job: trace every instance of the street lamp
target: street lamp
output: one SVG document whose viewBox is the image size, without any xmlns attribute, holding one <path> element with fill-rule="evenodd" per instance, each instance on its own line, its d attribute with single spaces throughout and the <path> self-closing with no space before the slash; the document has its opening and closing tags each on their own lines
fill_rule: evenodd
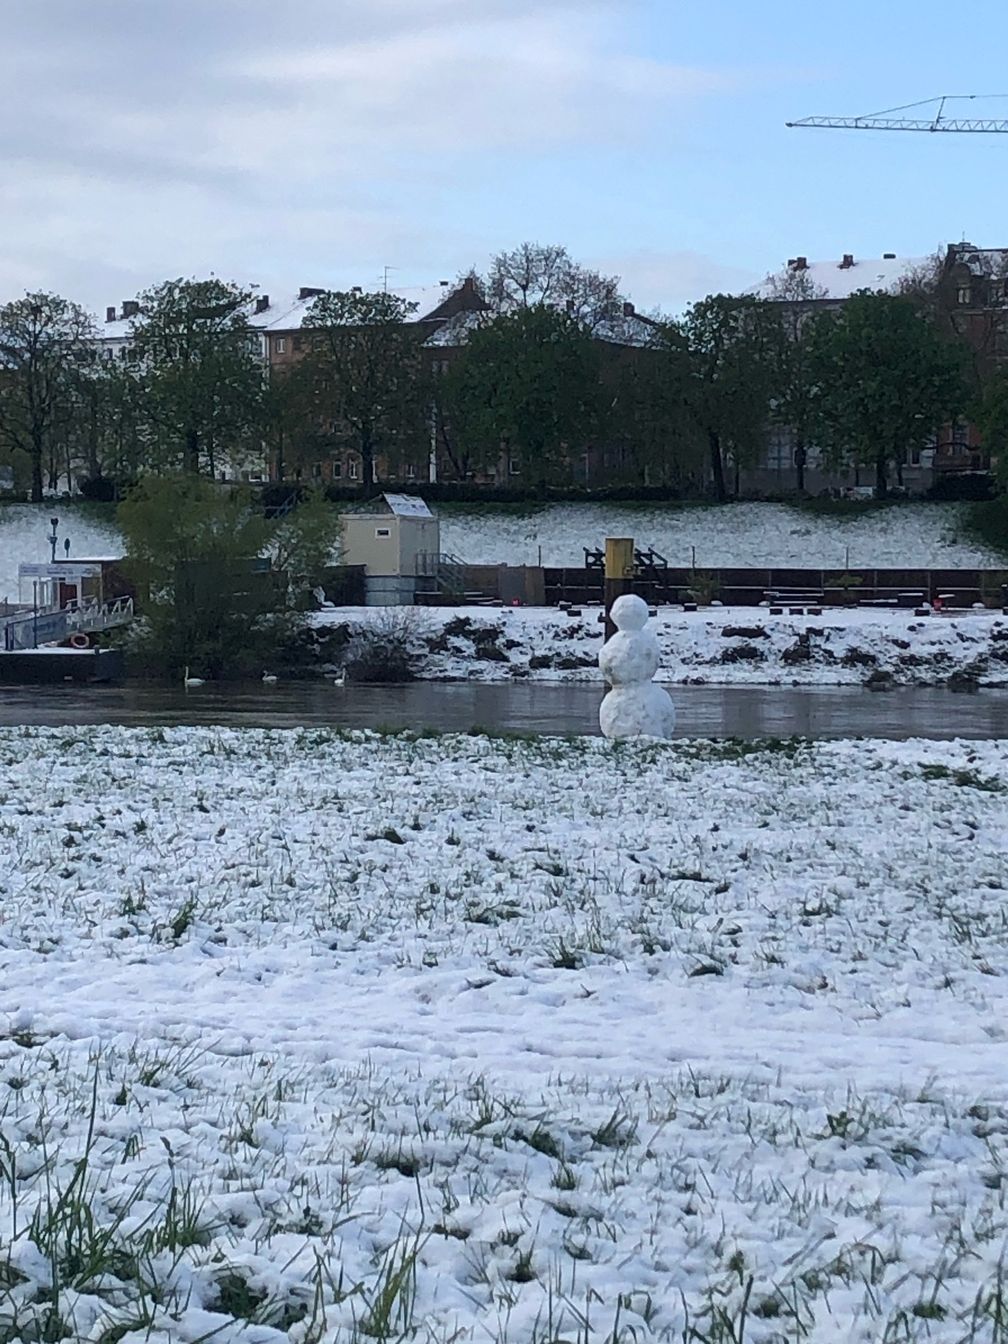
<svg viewBox="0 0 1008 1344">
<path fill-rule="evenodd" d="M 58 537 L 57 536 L 58 517 L 53 517 L 49 520 L 51 527 L 51 534 L 48 538 L 51 548 L 51 561 L 55 564 L 55 556 Z"/>
</svg>

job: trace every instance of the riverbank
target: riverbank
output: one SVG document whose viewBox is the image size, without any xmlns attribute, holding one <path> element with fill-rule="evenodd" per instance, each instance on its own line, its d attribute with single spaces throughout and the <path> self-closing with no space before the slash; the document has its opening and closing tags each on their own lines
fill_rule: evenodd
<svg viewBox="0 0 1008 1344">
<path fill-rule="evenodd" d="M 749 685 L 946 685 L 1008 687 L 1008 619 L 996 610 L 916 617 L 911 610 L 825 609 L 821 616 L 772 616 L 766 608 L 707 608 L 696 612 L 661 607 L 653 623 L 662 655 L 658 679 L 672 684 Z M 362 637 L 373 636 L 406 646 L 416 677 L 431 680 L 476 680 L 601 681 L 596 660 L 604 638 L 599 608 L 583 607 L 574 616 L 553 608 L 345 608 L 318 613 L 312 620 L 320 641 L 317 655 L 323 667 L 336 672 Z"/>
<path fill-rule="evenodd" d="M 986 1337 L 1003 1291 L 1008 962 L 1002 914 L 1008 816 L 1008 765 L 1003 744 L 623 744 L 183 729 L 104 729 L 0 731 L 1 819 L 7 853 L 0 932 L 0 1064 L 11 1180 L 0 1183 L 6 1311 L 25 1337 L 117 1338 L 139 1328 L 151 1341 L 383 1337 L 379 1322 L 459 1341 L 677 1339 L 716 1316 L 749 1340 L 796 1320 L 809 1340 L 905 1338 L 907 1321 L 935 1344 Z"/>
</svg>

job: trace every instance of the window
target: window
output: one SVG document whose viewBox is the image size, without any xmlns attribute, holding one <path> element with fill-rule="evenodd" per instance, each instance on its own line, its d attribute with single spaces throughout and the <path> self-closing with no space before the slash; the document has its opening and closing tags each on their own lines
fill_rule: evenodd
<svg viewBox="0 0 1008 1344">
<path fill-rule="evenodd" d="M 331 466 L 331 475 L 332 479 L 340 479 L 342 476 L 342 462 L 338 461 L 334 461 Z"/>
<path fill-rule="evenodd" d="M 520 461 L 516 458 L 510 456 L 508 466 L 510 476 L 511 475 L 519 475 L 521 471 Z"/>
<path fill-rule="evenodd" d="M 348 477 L 352 480 L 357 480 L 359 475 L 358 464 L 356 461 L 351 461 L 348 465 Z"/>
<path fill-rule="evenodd" d="M 105 350 L 105 356 L 107 360 L 113 360 L 115 356 L 115 352 L 113 348 L 110 347 Z"/>
<path fill-rule="evenodd" d="M 417 473 L 415 465 L 411 463 L 406 465 L 405 471 L 406 479 L 412 481 L 416 479 Z"/>
<path fill-rule="evenodd" d="M 387 527 L 377 527 L 375 530 L 375 538 L 380 539 L 389 538 L 391 535 L 391 530 Z"/>
<path fill-rule="evenodd" d="M 969 305 L 971 302 L 971 290 L 969 286 L 960 286 L 957 290 L 957 303 L 960 305 Z"/>
<path fill-rule="evenodd" d="M 312 467 L 312 477 L 315 479 L 320 479 L 322 475 L 322 469 L 321 464 L 314 464 Z"/>
<path fill-rule="evenodd" d="M 287 344 L 286 336 L 278 336 L 274 338 L 274 353 L 280 354 L 286 352 Z"/>
</svg>

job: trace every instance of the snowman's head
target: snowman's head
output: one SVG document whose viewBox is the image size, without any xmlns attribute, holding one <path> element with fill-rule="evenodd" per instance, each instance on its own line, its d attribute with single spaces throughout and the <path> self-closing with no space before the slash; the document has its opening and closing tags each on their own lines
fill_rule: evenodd
<svg viewBox="0 0 1008 1344">
<path fill-rule="evenodd" d="M 631 594 L 624 594 L 615 600 L 611 609 L 611 619 L 619 631 L 638 631 L 643 629 L 648 620 L 648 605 L 641 597 Z"/>
</svg>

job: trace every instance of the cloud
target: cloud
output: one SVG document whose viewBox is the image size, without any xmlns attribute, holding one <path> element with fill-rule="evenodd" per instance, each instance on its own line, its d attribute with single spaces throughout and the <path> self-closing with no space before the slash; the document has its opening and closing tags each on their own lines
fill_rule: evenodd
<svg viewBox="0 0 1008 1344">
<path fill-rule="evenodd" d="M 513 208 L 530 187 L 529 165 L 541 172 L 570 154 L 589 153 L 599 176 L 617 171 L 623 148 L 668 144 L 682 103 L 737 88 L 738 75 L 665 62 L 632 45 L 633 24 L 641 0 L 301 0 L 295 10 L 271 0 L 150 0 L 46 0 L 46 4 L 9 6 L 0 63 L 0 167 L 5 179 L 6 246 L 0 252 L 0 299 L 35 284 L 57 289 L 98 306 L 167 275 L 213 270 L 242 279 L 287 276 L 290 284 L 366 280 L 390 257 L 417 279 L 454 272 L 473 261 L 472 243 L 498 245 L 498 214 L 487 183 Z"/>
</svg>

